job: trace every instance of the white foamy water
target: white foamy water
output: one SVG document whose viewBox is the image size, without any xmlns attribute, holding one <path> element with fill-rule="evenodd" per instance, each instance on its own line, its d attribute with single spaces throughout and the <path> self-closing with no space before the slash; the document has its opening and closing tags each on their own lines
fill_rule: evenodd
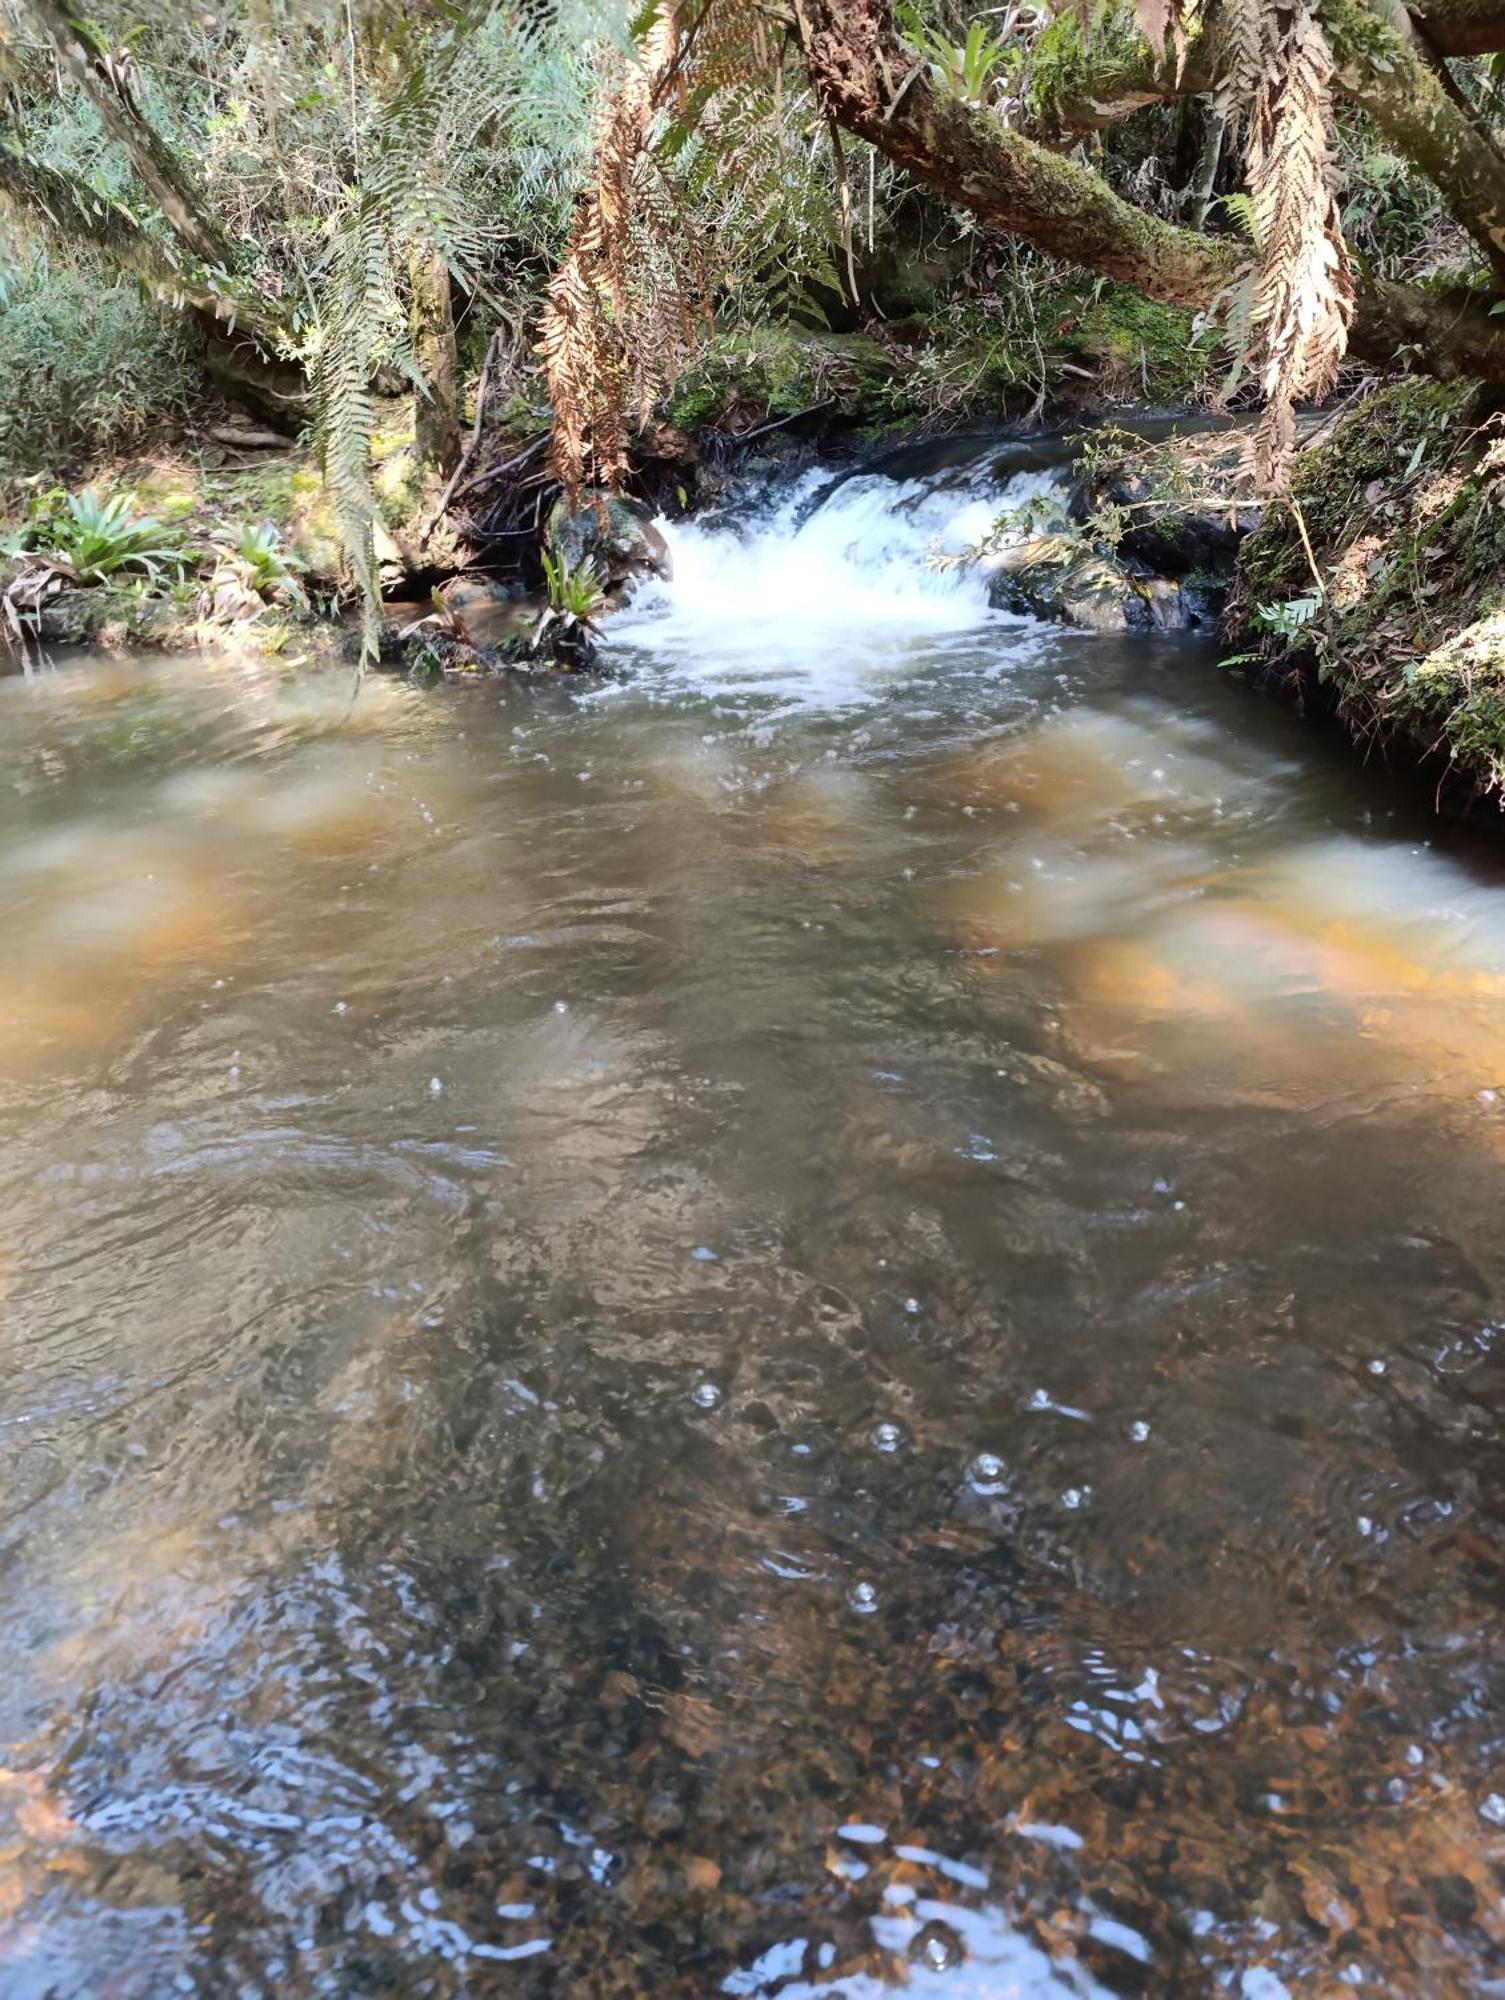
<svg viewBox="0 0 1505 2000">
<path fill-rule="evenodd" d="M 659 522 L 674 559 L 672 581 L 645 586 L 608 628 L 612 646 L 651 649 L 655 663 L 709 691 L 768 697 L 789 708 L 861 705 L 878 697 L 888 682 L 933 656 L 938 642 L 1022 621 L 989 608 L 985 579 L 975 571 L 937 567 L 936 555 L 957 555 L 982 538 L 999 512 L 1056 487 L 1054 474 L 1024 473 L 1001 485 L 946 478 L 898 481 L 875 474 L 850 477 L 810 512 L 811 504 L 835 475 L 819 468 L 781 492 L 764 512 L 733 522 Z"/>
</svg>

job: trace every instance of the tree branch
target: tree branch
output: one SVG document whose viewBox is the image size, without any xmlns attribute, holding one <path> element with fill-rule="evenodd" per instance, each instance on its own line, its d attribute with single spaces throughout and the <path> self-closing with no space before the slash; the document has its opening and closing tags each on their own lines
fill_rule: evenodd
<svg viewBox="0 0 1505 2000">
<path fill-rule="evenodd" d="M 990 113 L 937 88 L 928 75 L 913 76 L 913 59 L 897 36 L 885 0 L 798 0 L 797 31 L 815 87 L 831 116 L 945 199 L 1058 257 L 1115 278 L 1164 303 L 1206 309 L 1239 274 L 1244 254 L 1235 244 L 1161 221 L 1115 195 L 1097 172 L 1001 126 Z M 1393 365 L 1399 353 L 1412 365 L 1443 375 L 1466 373 L 1505 382 L 1505 322 L 1490 317 L 1487 299 L 1475 294 L 1441 294 L 1360 277 L 1350 348 L 1377 366 Z"/>
<path fill-rule="evenodd" d="M 1454 218 L 1476 243 L 1498 282 L 1505 288 L 1505 159 L 1486 130 L 1472 120 L 1445 87 L 1437 69 L 1428 61 L 1408 15 L 1397 0 L 1384 19 L 1378 8 L 1358 0 L 1323 0 L 1322 15 L 1337 61 L 1336 83 L 1348 100 L 1369 114 L 1385 135 L 1437 188 Z"/>
<path fill-rule="evenodd" d="M 1409 10 L 1424 23 L 1428 42 L 1440 55 L 1461 56 L 1505 51 L 1505 4 L 1500 0 L 1428 0 L 1427 4 L 1414 6 Z"/>
<path fill-rule="evenodd" d="M 179 300 L 219 324 L 222 332 L 236 327 L 274 354 L 287 343 L 288 329 L 262 302 L 230 293 L 148 230 L 124 205 L 81 184 L 62 171 L 31 158 L 13 137 L 0 136 L 0 193 L 40 217 L 62 241 L 84 239 L 106 253 L 110 260 L 139 277 L 159 295 Z"/>
<path fill-rule="evenodd" d="M 67 70 L 87 94 L 109 135 L 127 151 L 134 171 L 157 202 L 166 221 L 195 258 L 211 268 L 229 269 L 233 255 L 229 240 L 207 214 L 180 161 L 142 115 L 127 91 L 105 78 L 72 17 L 56 0 L 30 0 L 32 15 Z"/>
</svg>

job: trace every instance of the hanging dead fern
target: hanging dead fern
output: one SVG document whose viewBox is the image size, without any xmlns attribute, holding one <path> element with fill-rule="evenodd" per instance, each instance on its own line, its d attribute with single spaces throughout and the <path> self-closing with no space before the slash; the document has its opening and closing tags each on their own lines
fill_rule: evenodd
<svg viewBox="0 0 1505 2000">
<path fill-rule="evenodd" d="M 744 314 L 759 304 L 821 317 L 814 292 L 841 290 L 832 252 L 842 239 L 839 180 L 831 164 L 823 113 L 802 78 L 791 92 L 784 77 L 791 46 L 747 0 L 685 0 L 677 12 L 654 17 L 634 56 L 603 100 L 597 123 L 591 176 L 576 209 L 567 251 L 551 282 L 539 340 L 554 414 L 550 467 L 573 505 L 585 486 L 619 487 L 628 472 L 629 417 L 646 424 L 711 321 L 712 298 Z"/>
<path fill-rule="evenodd" d="M 617 84 L 605 93 L 597 121 L 591 175 L 576 211 L 566 252 L 551 281 L 539 340 L 553 412 L 550 465 L 572 506 L 586 485 L 619 488 L 628 470 L 628 412 L 648 410 L 673 378 L 692 304 L 674 259 L 643 257 L 643 250 L 666 240 L 651 204 L 639 196 L 648 178 L 646 158 L 660 95 L 675 81 L 680 35 L 678 14 L 671 8 L 655 18 Z"/>
<path fill-rule="evenodd" d="M 1355 302 L 1351 265 L 1342 232 L 1334 160 L 1331 51 L 1310 0 L 1232 0 L 1225 20 L 1223 97 L 1242 130 L 1257 258 L 1234 303 L 1232 325 L 1257 361 L 1266 407 L 1251 442 L 1250 469 L 1261 491 L 1281 487 L 1295 441 L 1294 405 L 1301 399 L 1320 399 L 1334 386 L 1346 347 Z"/>
</svg>

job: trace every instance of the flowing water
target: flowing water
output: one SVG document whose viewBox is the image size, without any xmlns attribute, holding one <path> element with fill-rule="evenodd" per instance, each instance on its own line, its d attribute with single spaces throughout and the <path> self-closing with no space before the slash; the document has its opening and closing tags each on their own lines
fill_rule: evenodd
<svg viewBox="0 0 1505 2000">
<path fill-rule="evenodd" d="M 1505 1991 L 1505 1735 L 1499 1631 L 1505 1540 L 1505 879 L 1324 738 L 1231 685 L 1192 644 L 1084 638 L 989 614 L 975 586 L 924 569 L 926 543 L 964 540 L 992 504 L 974 489 L 852 480 L 811 513 L 812 485 L 742 524 L 675 529 L 678 580 L 616 628 L 627 679 L 609 688 L 399 685 L 269 665 L 92 661 L 0 687 L 0 1552 L 0 1990 L 11 2000 L 287 1995 L 846 1996 L 1475 1994 Z"/>
</svg>

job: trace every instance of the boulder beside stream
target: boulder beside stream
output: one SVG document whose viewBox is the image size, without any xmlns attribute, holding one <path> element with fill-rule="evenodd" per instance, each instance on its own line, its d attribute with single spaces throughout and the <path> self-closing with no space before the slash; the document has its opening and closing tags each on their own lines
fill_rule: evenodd
<svg viewBox="0 0 1505 2000">
<path fill-rule="evenodd" d="M 1184 631 L 1215 624 L 1217 611 L 1212 594 L 1173 576 L 1144 575 L 1071 530 L 1043 534 L 988 552 L 979 561 L 988 578 L 989 602 L 996 607 L 1028 614 L 1101 634 Z"/>
<path fill-rule="evenodd" d="M 613 595 L 645 575 L 668 579 L 672 566 L 668 545 L 646 507 L 636 500 L 597 489 L 585 489 L 573 511 L 563 499 L 556 504 L 548 524 L 548 543 L 573 572 L 591 566 L 603 589 Z"/>
<path fill-rule="evenodd" d="M 988 600 L 996 607 L 1062 621 L 1083 629 L 1107 634 L 1148 628 L 1149 610 L 1123 566 L 1070 532 L 1040 534 L 987 553 L 980 564 L 989 577 Z"/>
</svg>

